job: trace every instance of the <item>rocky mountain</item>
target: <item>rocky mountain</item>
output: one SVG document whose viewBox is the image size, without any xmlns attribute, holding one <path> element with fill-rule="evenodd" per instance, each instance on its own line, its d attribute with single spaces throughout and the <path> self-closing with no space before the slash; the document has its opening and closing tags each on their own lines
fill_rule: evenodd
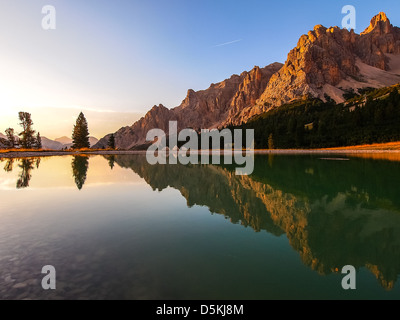
<svg viewBox="0 0 400 320">
<path fill-rule="evenodd" d="M 6 148 L 7 146 L 7 140 L 6 136 L 0 133 L 0 148 Z"/>
<path fill-rule="evenodd" d="M 283 68 L 271 78 L 270 82 L 258 101 L 258 105 L 263 104 L 273 107 L 279 106 L 286 102 L 310 95 L 325 100 L 325 93 L 338 102 L 344 102 L 343 95 L 345 89 L 356 89 L 368 87 L 380 87 L 392 85 L 400 82 L 400 29 L 392 26 L 385 13 L 380 13 L 372 19 L 369 27 L 359 35 L 351 31 L 336 27 L 328 28 L 318 25 L 306 35 L 302 35 L 296 47 L 290 51 L 288 58 Z"/>
<path fill-rule="evenodd" d="M 309 97 L 314 97 L 325 100 L 328 96 L 339 103 L 344 101 L 343 94 L 351 90 L 370 87 L 378 88 L 395 84 L 400 82 L 400 29 L 391 25 L 385 13 L 380 13 L 372 19 L 368 28 L 360 34 L 337 27 L 327 28 L 319 24 L 305 35 L 301 36 L 296 47 L 289 52 L 286 64 L 275 63 L 264 68 L 256 67 L 252 70 L 232 77 L 217 84 L 212 84 L 207 90 L 197 91 L 189 90 L 187 96 L 179 106 L 173 109 L 168 109 L 162 105 L 153 107 L 144 117 L 131 126 L 125 127 L 115 133 L 117 148 L 130 149 L 145 143 L 146 134 L 150 129 L 159 128 L 166 131 L 170 120 L 178 120 L 178 129 L 187 128 L 202 129 L 221 128 L 231 124 L 236 125 L 246 122 L 252 117 L 288 102 Z M 100 148 L 107 146 L 109 135 L 99 141 L 94 147 Z"/>
<path fill-rule="evenodd" d="M 191 128 L 198 130 L 208 128 L 216 128 L 240 111 L 244 108 L 253 105 L 257 100 L 266 87 L 271 76 L 279 70 L 283 65 L 279 63 L 275 63 L 263 68 L 255 67 L 249 72 L 244 72 L 240 75 L 234 75 L 228 79 L 216 84 L 212 84 L 208 89 L 200 91 L 188 90 L 186 98 L 182 101 L 181 105 L 173 109 L 169 109 L 161 105 L 155 106 L 142 118 L 132 126 L 122 128 L 115 133 L 116 146 L 125 149 L 129 149 L 145 143 L 146 135 L 149 130 L 156 128 L 167 130 L 170 121 L 178 121 L 178 129 Z M 94 146 L 96 148 L 101 148 L 107 146 L 110 135 L 107 135 Z"/>
</svg>

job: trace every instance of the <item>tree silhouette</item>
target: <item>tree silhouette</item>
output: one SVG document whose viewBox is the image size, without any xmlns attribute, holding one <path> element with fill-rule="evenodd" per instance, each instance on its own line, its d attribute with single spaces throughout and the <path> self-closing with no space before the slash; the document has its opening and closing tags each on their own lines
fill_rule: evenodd
<svg viewBox="0 0 400 320">
<path fill-rule="evenodd" d="M 38 133 L 36 139 L 36 148 L 38 149 L 42 149 L 42 139 L 39 132 Z"/>
<path fill-rule="evenodd" d="M 22 125 L 23 131 L 18 135 L 23 137 L 20 140 L 21 146 L 24 148 L 30 149 L 31 148 L 36 144 L 36 140 L 34 136 L 35 132 L 36 131 L 32 129 L 33 123 L 31 118 L 31 114 L 26 112 L 19 112 L 19 118 L 21 127 Z"/>
<path fill-rule="evenodd" d="M 81 112 L 78 117 L 72 133 L 73 144 L 72 148 L 75 149 L 90 148 L 89 136 L 88 125 L 87 121 L 83 113 Z"/>
<path fill-rule="evenodd" d="M 8 141 L 11 148 L 14 148 L 16 146 L 17 142 L 15 136 L 14 130 L 13 128 L 9 128 L 5 130 L 5 131 L 7 138 Z"/>
<path fill-rule="evenodd" d="M 74 158 L 72 162 L 72 170 L 76 185 L 79 190 L 81 190 L 86 180 L 87 176 L 87 172 L 89 165 L 89 157 L 85 156 L 74 156 Z"/>
<path fill-rule="evenodd" d="M 108 147 L 112 149 L 115 149 L 115 138 L 114 134 L 111 134 L 111 135 L 108 142 Z"/>
</svg>

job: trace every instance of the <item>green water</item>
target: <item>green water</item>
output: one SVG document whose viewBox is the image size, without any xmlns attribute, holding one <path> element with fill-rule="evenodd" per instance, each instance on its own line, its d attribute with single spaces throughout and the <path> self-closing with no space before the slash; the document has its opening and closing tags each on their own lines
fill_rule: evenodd
<svg viewBox="0 0 400 320">
<path fill-rule="evenodd" d="M 149 165 L 144 156 L 57 157 L 37 159 L 1 159 L 0 167 L 0 299 L 400 299 L 400 245 L 400 164 L 396 161 L 350 158 L 346 161 L 327 160 L 317 156 L 260 156 L 255 157 L 255 172 L 250 176 L 236 176 L 233 167 L 206 165 Z M 357 270 L 357 290 L 343 291 L 341 267 L 352 264 Z M 43 265 L 53 265 L 56 269 L 56 291 L 44 291 L 41 286 Z"/>
</svg>

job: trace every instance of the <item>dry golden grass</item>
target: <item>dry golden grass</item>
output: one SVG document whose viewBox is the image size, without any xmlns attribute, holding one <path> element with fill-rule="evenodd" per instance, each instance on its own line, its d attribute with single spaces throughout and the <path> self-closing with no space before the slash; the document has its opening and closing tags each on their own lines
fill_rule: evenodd
<svg viewBox="0 0 400 320">
<path fill-rule="evenodd" d="M 342 147 L 334 148 L 330 148 L 320 149 L 323 150 L 337 150 L 341 151 L 352 150 L 372 150 L 381 151 L 396 150 L 400 150 L 400 142 L 390 142 L 388 143 L 374 144 L 362 145 L 354 146 Z"/>
<path fill-rule="evenodd" d="M 374 153 L 368 152 L 370 153 L 362 153 L 350 154 L 349 156 L 353 157 L 357 157 L 366 159 L 381 160 L 396 161 L 400 161 L 400 151 L 399 153 L 381 152 L 383 153 L 376 152 L 378 153 Z"/>
<path fill-rule="evenodd" d="M 53 150 L 39 149 L 27 149 L 19 148 L 21 149 L 14 148 L 11 148 L 7 149 L 0 149 L 0 153 L 4 153 L 19 152 L 50 152 Z"/>
</svg>

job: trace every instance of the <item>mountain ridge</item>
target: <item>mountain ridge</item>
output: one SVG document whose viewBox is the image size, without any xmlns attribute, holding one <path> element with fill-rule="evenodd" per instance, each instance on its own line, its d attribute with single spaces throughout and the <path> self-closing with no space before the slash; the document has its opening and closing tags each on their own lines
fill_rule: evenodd
<svg viewBox="0 0 400 320">
<path fill-rule="evenodd" d="M 232 108 L 236 108 L 240 109 L 245 107 L 256 101 L 256 100 L 267 84 L 271 76 L 283 66 L 279 63 L 274 63 L 263 68 L 256 66 L 250 72 L 245 71 L 239 75 L 232 75 L 230 78 L 216 84 L 211 84 L 208 89 L 195 92 L 194 90 L 189 89 L 186 97 L 179 106 L 172 109 L 167 108 L 161 104 L 152 108 L 145 116 L 131 126 L 124 127 L 114 133 L 117 148 L 131 149 L 136 145 L 144 144 L 147 132 L 151 129 L 158 128 L 167 131 L 169 125 L 169 121 L 178 121 L 178 130 L 190 127 L 196 130 L 207 128 L 218 128 L 221 124 L 221 119 L 228 120 Z M 93 148 L 100 148 L 107 147 L 110 134 L 100 140 Z"/>
<path fill-rule="evenodd" d="M 245 123 L 254 116 L 271 110 L 291 101 L 312 97 L 323 100 L 332 99 L 339 103 L 345 100 L 343 96 L 348 90 L 357 90 L 363 88 L 379 88 L 392 85 L 400 82 L 400 29 L 391 25 L 390 21 L 385 13 L 381 12 L 371 19 L 370 25 L 360 34 L 337 27 L 327 28 L 321 25 L 316 25 L 313 30 L 301 36 L 295 48 L 290 51 L 285 64 L 275 63 L 263 68 L 256 67 L 247 72 L 243 72 L 240 76 L 236 75 L 217 84 L 212 84 L 208 89 L 199 91 L 188 90 L 187 96 L 177 108 L 169 109 L 161 105 L 155 106 L 142 118 L 131 126 L 126 126 L 114 133 L 117 148 L 131 149 L 144 144 L 147 132 L 155 127 L 167 131 L 169 121 L 178 121 L 178 130 L 185 128 L 192 128 L 196 130 L 219 128 Z M 110 134 L 98 141 L 94 148 L 106 148 Z"/>
</svg>

